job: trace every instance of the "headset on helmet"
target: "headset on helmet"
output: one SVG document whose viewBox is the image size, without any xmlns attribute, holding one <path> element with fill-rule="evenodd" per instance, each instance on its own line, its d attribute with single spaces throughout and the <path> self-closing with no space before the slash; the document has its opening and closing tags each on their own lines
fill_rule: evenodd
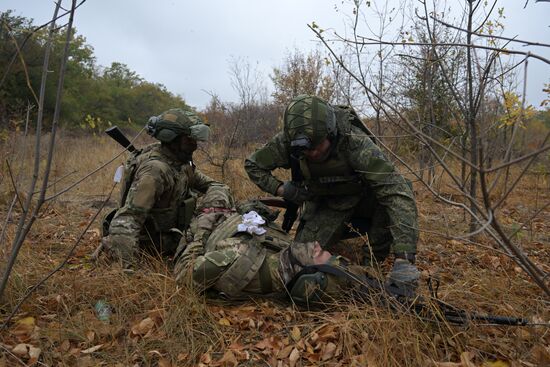
<svg viewBox="0 0 550 367">
<path fill-rule="evenodd" d="M 177 108 L 168 110 L 157 116 L 152 116 L 148 121 L 146 127 L 147 133 L 164 143 L 168 143 L 172 141 L 178 136 L 184 134 L 197 141 L 204 141 L 208 140 L 209 132 L 209 128 L 195 113 Z"/>
</svg>

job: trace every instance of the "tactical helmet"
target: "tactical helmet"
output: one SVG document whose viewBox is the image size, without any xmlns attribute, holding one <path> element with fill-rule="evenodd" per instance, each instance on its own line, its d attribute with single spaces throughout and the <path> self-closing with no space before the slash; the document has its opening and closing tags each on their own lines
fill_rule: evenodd
<svg viewBox="0 0 550 367">
<path fill-rule="evenodd" d="M 312 149 L 322 142 L 326 138 L 335 136 L 337 131 L 335 113 L 333 107 L 321 98 L 309 95 L 299 95 L 292 100 L 287 107 L 284 114 L 284 133 L 291 145 L 291 149 L 303 150 Z"/>
<path fill-rule="evenodd" d="M 170 109 L 157 116 L 152 116 L 149 120 L 146 127 L 148 134 L 154 137 L 164 143 L 168 143 L 172 141 L 178 136 L 183 134 L 197 141 L 207 141 L 209 134 L 209 128 L 195 113 L 177 108 Z"/>
</svg>

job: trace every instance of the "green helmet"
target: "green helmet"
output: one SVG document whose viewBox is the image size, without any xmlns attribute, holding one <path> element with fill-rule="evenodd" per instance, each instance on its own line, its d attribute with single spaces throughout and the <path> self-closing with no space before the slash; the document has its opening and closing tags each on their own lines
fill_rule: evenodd
<svg viewBox="0 0 550 367">
<path fill-rule="evenodd" d="M 178 136 L 183 134 L 197 141 L 204 141 L 208 140 L 209 132 L 209 128 L 195 113 L 177 108 L 170 109 L 157 116 L 152 116 L 149 120 L 146 127 L 148 134 L 154 137 L 164 143 L 168 143 L 172 141 Z"/>
<path fill-rule="evenodd" d="M 326 138 L 334 137 L 337 131 L 335 113 L 333 107 L 321 98 L 309 95 L 299 95 L 292 100 L 287 107 L 284 114 L 284 133 L 291 145 L 291 149 L 296 149 L 301 150 L 314 148 Z"/>
</svg>

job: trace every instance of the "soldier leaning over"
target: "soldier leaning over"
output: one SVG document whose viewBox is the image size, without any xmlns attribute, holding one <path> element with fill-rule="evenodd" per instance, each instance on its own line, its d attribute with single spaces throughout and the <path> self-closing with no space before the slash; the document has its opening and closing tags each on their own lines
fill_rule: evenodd
<svg viewBox="0 0 550 367">
<path fill-rule="evenodd" d="M 365 247 L 365 266 L 376 260 L 382 260 L 392 251 L 396 258 L 389 281 L 404 288 L 415 289 L 419 274 L 414 265 L 418 235 L 416 203 L 410 185 L 369 137 L 369 132 L 360 120 L 354 110 L 346 106 L 333 106 L 316 96 L 302 95 L 293 99 L 285 110 L 283 131 L 274 136 L 269 142 L 250 156 L 245 162 L 245 168 L 251 180 L 266 192 L 280 196 L 297 205 L 304 205 L 295 239 L 300 242 L 319 241 L 323 248 L 341 239 L 350 237 L 349 224 L 357 231 L 368 234 L 370 249 Z M 270 173 L 277 168 L 292 169 L 293 180 L 283 183 Z"/>
<path fill-rule="evenodd" d="M 209 129 L 196 114 L 180 109 L 171 109 L 157 116 L 151 117 L 147 125 L 147 132 L 160 141 L 134 153 L 126 162 L 121 193 L 120 208 L 109 216 L 110 222 L 104 229 L 103 247 L 112 257 L 120 261 L 124 267 L 134 267 L 140 249 L 147 249 L 165 255 L 174 254 L 180 240 L 182 232 L 186 230 L 192 218 L 196 204 L 197 194 L 215 190 L 230 198 L 229 189 L 197 170 L 192 160 L 192 155 L 197 147 L 197 141 L 207 141 Z"/>
</svg>

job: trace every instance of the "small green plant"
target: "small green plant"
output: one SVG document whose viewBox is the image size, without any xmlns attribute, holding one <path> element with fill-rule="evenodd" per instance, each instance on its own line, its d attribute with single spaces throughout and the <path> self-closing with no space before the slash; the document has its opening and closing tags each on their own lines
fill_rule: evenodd
<svg viewBox="0 0 550 367">
<path fill-rule="evenodd" d="M 93 134 L 95 136 L 103 131 L 107 128 L 112 126 L 112 122 L 103 120 L 99 117 L 94 117 L 89 114 L 87 114 L 83 121 L 79 125 L 81 128 L 87 131 L 91 131 Z"/>
</svg>

